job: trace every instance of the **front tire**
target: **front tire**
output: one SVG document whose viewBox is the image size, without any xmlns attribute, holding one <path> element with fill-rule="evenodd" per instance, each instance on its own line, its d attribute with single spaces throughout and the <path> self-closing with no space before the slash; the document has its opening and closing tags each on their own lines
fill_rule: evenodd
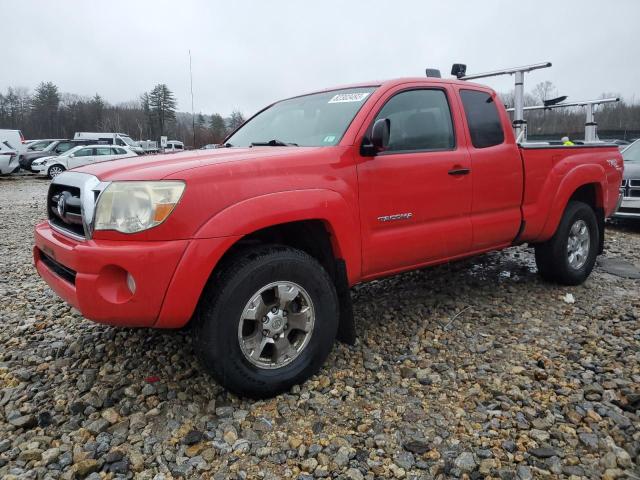
<svg viewBox="0 0 640 480">
<path fill-rule="evenodd" d="M 232 392 L 252 398 L 266 398 L 287 391 L 294 385 L 302 383 L 320 369 L 332 349 L 338 326 L 338 300 L 334 285 L 325 270 L 315 259 L 304 252 L 283 246 L 265 246 L 239 254 L 218 271 L 207 284 L 197 310 L 193 332 L 195 350 L 202 364 L 219 383 Z"/>
<path fill-rule="evenodd" d="M 57 164 L 52 166 L 48 168 L 47 174 L 50 179 L 53 179 L 65 171 L 65 168 L 62 166 Z"/>
<path fill-rule="evenodd" d="M 539 273 L 544 279 L 550 281 L 565 285 L 579 285 L 587 279 L 594 267 L 599 249 L 600 236 L 597 219 L 593 210 L 588 204 L 578 201 L 570 201 L 567 206 L 554 236 L 546 242 L 535 246 L 535 258 Z"/>
</svg>

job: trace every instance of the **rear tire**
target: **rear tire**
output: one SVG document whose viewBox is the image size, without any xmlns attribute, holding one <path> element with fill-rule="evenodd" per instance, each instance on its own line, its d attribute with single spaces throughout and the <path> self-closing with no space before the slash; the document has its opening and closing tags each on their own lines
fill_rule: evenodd
<svg viewBox="0 0 640 480">
<path fill-rule="evenodd" d="M 325 270 L 315 259 L 304 252 L 283 246 L 265 246 L 242 252 L 223 265 L 206 286 L 196 313 L 193 332 L 195 350 L 203 366 L 222 386 L 237 394 L 253 398 L 267 398 L 289 390 L 292 386 L 302 383 L 320 369 L 332 349 L 338 326 L 338 300 L 334 284 Z"/>
<path fill-rule="evenodd" d="M 584 282 L 590 274 L 595 264 L 600 245 L 599 229 L 597 219 L 593 210 L 588 204 L 578 201 L 570 201 L 567 206 L 554 236 L 546 242 L 535 246 L 535 258 L 539 273 L 545 280 L 565 285 L 578 285 Z"/>
</svg>

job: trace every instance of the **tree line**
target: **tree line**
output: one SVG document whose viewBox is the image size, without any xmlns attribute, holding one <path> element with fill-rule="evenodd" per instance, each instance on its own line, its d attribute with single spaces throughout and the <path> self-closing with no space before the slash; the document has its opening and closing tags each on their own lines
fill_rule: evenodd
<svg viewBox="0 0 640 480">
<path fill-rule="evenodd" d="M 229 133 L 245 121 L 242 112 L 234 111 L 226 118 L 216 112 L 209 115 L 198 113 L 193 117 L 190 113 L 178 112 L 175 96 L 166 84 L 159 84 L 135 100 L 118 104 L 110 104 L 98 94 L 90 98 L 70 93 L 61 93 L 57 86 L 50 82 L 41 82 L 33 93 L 23 87 L 9 87 L 4 93 L 0 92 L 0 128 L 21 129 L 26 138 L 70 138 L 78 131 L 122 132 L 141 140 L 158 140 L 163 135 L 182 141 L 188 146 L 197 147 L 210 143 L 220 143 Z M 584 130 L 585 113 L 582 107 L 525 112 L 530 138 L 550 138 L 567 135 L 577 139 L 582 138 Z M 629 139 L 640 137 L 640 104 L 624 99 L 617 103 L 601 105 L 597 108 L 596 119 L 601 137 Z M 525 105 L 537 105 L 558 95 L 557 88 L 549 81 L 539 83 L 525 97 Z M 513 106 L 513 91 L 499 95 L 507 106 Z M 618 96 L 613 94 L 603 94 L 600 98 Z"/>
<path fill-rule="evenodd" d="M 0 92 L 0 128 L 21 129 L 26 139 L 49 138 L 72 138 L 76 131 L 116 132 L 127 133 L 133 138 L 141 140 L 159 140 L 160 136 L 166 135 L 171 139 L 182 140 L 187 146 L 198 147 L 210 143 L 219 143 L 232 131 L 246 120 L 240 111 L 234 111 L 226 118 L 218 113 L 207 115 L 199 113 L 194 117 L 189 113 L 178 112 L 175 96 L 166 84 L 158 84 L 149 91 L 142 94 L 138 99 L 113 105 L 97 94 L 91 98 L 69 93 L 62 93 L 56 85 L 51 82 L 43 82 L 32 92 L 22 87 L 10 87 L 4 92 Z"/>
</svg>

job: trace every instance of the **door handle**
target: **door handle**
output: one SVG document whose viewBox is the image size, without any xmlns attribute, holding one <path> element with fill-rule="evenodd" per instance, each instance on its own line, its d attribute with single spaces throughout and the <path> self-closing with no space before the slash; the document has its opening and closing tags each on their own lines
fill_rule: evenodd
<svg viewBox="0 0 640 480">
<path fill-rule="evenodd" d="M 471 170 L 468 168 L 455 168 L 453 169 L 448 171 L 448 174 L 451 175 L 457 175 L 455 176 L 461 175 L 465 175 L 469 174 Z"/>
</svg>

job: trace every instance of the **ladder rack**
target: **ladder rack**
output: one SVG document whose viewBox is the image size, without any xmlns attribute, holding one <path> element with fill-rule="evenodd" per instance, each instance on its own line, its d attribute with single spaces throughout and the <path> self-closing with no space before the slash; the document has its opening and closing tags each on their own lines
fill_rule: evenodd
<svg viewBox="0 0 640 480">
<path fill-rule="evenodd" d="M 540 105 L 523 107 L 523 111 L 544 110 L 557 108 L 578 107 L 586 107 L 585 133 L 584 143 L 592 143 L 598 141 L 597 128 L 597 123 L 595 120 L 595 108 L 597 105 L 609 103 L 615 103 L 620 101 L 620 97 L 608 97 L 610 98 L 571 102 L 566 102 L 549 105 Z M 513 108 L 508 108 L 507 111 L 511 112 L 515 112 L 515 107 Z"/>
</svg>

